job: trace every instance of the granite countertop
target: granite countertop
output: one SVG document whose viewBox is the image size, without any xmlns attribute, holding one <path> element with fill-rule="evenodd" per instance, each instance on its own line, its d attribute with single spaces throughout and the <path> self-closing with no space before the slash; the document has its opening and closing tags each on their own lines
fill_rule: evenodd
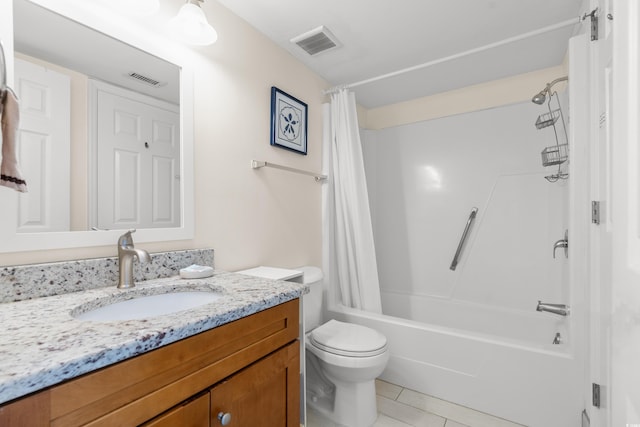
<svg viewBox="0 0 640 427">
<path fill-rule="evenodd" d="M 234 273 L 216 272 L 214 276 L 206 279 L 181 279 L 177 277 L 151 280 L 137 283 L 135 288 L 125 290 L 109 287 L 9 303 L 0 304 L 0 404 L 75 377 L 132 357 L 294 299 L 307 292 L 307 286 L 296 283 L 263 279 Z M 215 302 L 192 309 L 147 319 L 105 322 L 78 320 L 71 315 L 113 302 L 128 299 L 127 295 L 150 295 L 175 290 L 209 290 L 222 293 L 225 297 Z"/>
</svg>

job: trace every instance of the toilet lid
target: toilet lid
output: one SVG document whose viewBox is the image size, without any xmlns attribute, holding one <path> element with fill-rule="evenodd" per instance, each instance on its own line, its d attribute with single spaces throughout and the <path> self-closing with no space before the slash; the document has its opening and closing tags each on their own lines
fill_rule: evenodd
<svg viewBox="0 0 640 427">
<path fill-rule="evenodd" d="M 387 342 L 386 337 L 377 331 L 364 326 L 342 322 L 335 320 L 331 320 L 310 332 L 310 340 L 312 345 L 325 351 L 335 354 L 356 357 L 362 357 L 378 355 L 385 352 Z"/>
</svg>

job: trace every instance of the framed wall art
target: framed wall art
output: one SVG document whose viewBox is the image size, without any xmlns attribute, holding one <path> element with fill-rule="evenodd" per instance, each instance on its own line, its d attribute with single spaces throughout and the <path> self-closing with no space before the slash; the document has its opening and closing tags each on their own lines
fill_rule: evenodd
<svg viewBox="0 0 640 427">
<path fill-rule="evenodd" d="M 307 155 L 307 104 L 275 87 L 271 87 L 271 134 L 270 143 L 271 145 L 291 150 L 298 153 Z"/>
</svg>

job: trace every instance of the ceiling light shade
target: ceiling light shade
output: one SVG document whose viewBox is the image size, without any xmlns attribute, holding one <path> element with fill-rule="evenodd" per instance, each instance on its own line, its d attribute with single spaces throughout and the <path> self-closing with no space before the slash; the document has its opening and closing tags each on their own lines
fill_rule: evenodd
<svg viewBox="0 0 640 427">
<path fill-rule="evenodd" d="M 193 45 L 201 45 L 201 46 L 213 44 L 217 39 L 217 33 L 213 27 L 209 24 L 204 13 L 199 4 L 203 0 L 187 0 L 186 4 L 182 6 L 177 15 L 169 21 L 169 28 L 176 36 L 186 43 Z"/>
</svg>

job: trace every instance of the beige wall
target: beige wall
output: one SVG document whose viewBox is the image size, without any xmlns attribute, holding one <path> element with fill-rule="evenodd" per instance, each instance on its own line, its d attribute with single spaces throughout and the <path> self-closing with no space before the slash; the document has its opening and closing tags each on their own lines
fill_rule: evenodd
<svg viewBox="0 0 640 427">
<path fill-rule="evenodd" d="M 360 127 L 375 130 L 474 111 L 486 109 L 528 100 L 545 87 L 546 83 L 567 74 L 566 66 L 558 66 L 463 88 L 409 101 L 367 110 L 365 114 L 359 110 Z M 553 88 L 560 91 L 564 86 L 558 85 Z"/>
<path fill-rule="evenodd" d="M 313 171 L 321 169 L 322 90 L 329 85 L 294 58 L 216 2 L 208 1 L 202 6 L 220 36 L 217 43 L 208 47 L 194 49 L 195 89 L 194 94 L 195 116 L 195 236 L 194 240 L 138 245 L 151 251 L 210 247 L 215 249 L 216 268 L 233 270 L 262 264 L 289 267 L 305 264 L 321 265 L 321 187 L 313 178 L 272 169 L 252 170 L 249 165 L 252 159 L 264 160 Z M 270 89 L 274 85 L 308 104 L 308 155 L 304 156 L 274 147 L 269 146 L 270 112 Z M 116 255 L 115 240 L 112 246 L 106 247 L 0 254 L 0 265 L 8 265 Z"/>
</svg>

